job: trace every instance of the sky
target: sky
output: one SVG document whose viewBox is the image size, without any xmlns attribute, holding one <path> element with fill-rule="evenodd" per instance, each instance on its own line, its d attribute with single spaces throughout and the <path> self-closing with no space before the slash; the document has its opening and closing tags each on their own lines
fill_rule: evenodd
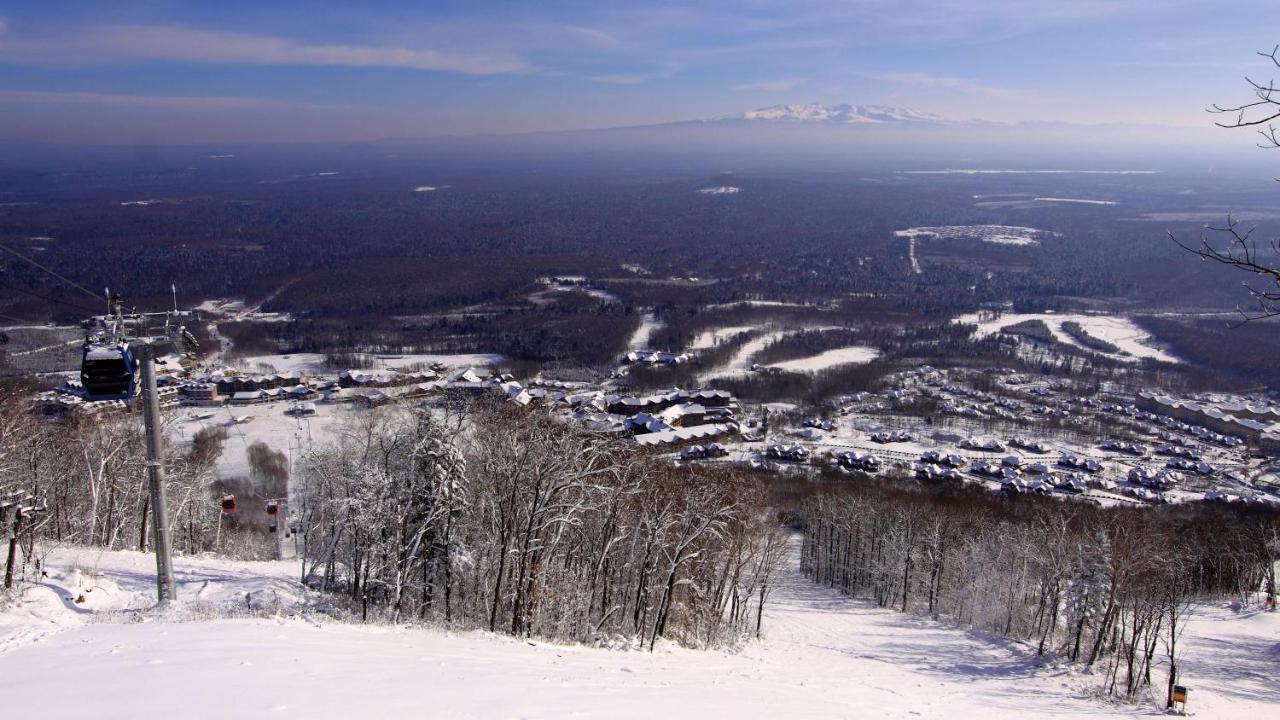
<svg viewBox="0 0 1280 720">
<path fill-rule="evenodd" d="M 305 0 L 190 2 L 176 0 L 0 0 L 0 140 L 105 143 L 335 141 L 611 127 L 710 118 L 782 103 L 853 103 L 901 106 L 958 119 L 1211 126 L 1207 105 L 1248 101 L 1245 77 L 1280 79 L 1280 69 L 1255 53 L 1280 44 L 1280 3 L 1273 0 L 776 0 L 707 0 L 624 2 L 613 0 L 435 0 L 430 2 Z"/>
</svg>

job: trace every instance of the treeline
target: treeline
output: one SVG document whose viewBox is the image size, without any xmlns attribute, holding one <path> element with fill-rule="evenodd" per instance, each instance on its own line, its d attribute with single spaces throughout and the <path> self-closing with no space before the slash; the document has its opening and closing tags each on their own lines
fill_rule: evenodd
<svg viewBox="0 0 1280 720">
<path fill-rule="evenodd" d="M 1250 321 L 1247 325 L 1238 326 L 1243 317 L 1227 316 L 1215 319 L 1175 318 L 1164 316 L 1141 315 L 1133 317 L 1136 323 L 1161 341 L 1168 344 L 1174 354 L 1192 364 L 1208 367 L 1248 385 L 1264 385 L 1273 389 L 1280 387 L 1280 378 L 1276 371 L 1276 359 L 1280 354 L 1280 321 L 1274 319 Z"/>
<path fill-rule="evenodd" d="M 150 512 L 142 422 L 137 415 L 74 417 L 57 420 L 35 420 L 24 397 L 14 396 L 0 403 L 0 495 L 24 490 L 43 511 L 26 518 L 19 540 L 23 548 L 17 575 L 30 568 L 39 542 L 44 540 L 112 549 L 147 549 L 150 545 Z M 272 467 L 266 456 L 253 463 L 250 477 L 214 483 L 214 465 L 223 451 L 226 435 L 220 427 L 197 432 L 187 449 L 165 446 L 166 488 L 173 549 L 190 555 L 215 550 L 239 557 L 261 558 L 270 556 L 264 539 L 255 531 L 219 527 L 221 511 L 217 499 L 226 482 L 247 490 L 268 476 L 259 471 Z"/>
<path fill-rule="evenodd" d="M 747 375 L 728 376 L 714 379 L 708 383 L 712 387 L 729 391 L 737 397 L 757 402 L 798 402 L 811 407 L 819 406 L 839 395 L 873 390 L 879 386 L 884 376 L 898 369 L 896 364 L 877 361 L 864 364 L 845 364 L 811 373 L 789 372 L 752 373 Z"/>
<path fill-rule="evenodd" d="M 569 302 L 538 308 L 530 307 L 493 313 L 415 318 L 398 318 L 375 315 L 364 317 L 301 317 L 286 321 L 260 322 L 245 321 L 220 323 L 219 331 L 232 341 L 235 354 L 258 354 L 316 352 L 340 355 L 356 353 L 497 353 L 514 361 L 583 363 L 591 365 L 610 365 L 620 357 L 639 321 L 639 314 L 620 304 L 594 302 L 586 304 Z"/>
<path fill-rule="evenodd" d="M 632 446 L 589 434 L 554 421 L 543 412 L 482 403 L 444 413 L 396 408 L 367 413 L 339 431 L 341 439 L 304 457 L 297 505 L 303 507 L 307 581 L 345 597 L 362 616 L 399 621 L 422 620 L 528 636 L 609 644 L 638 643 L 652 648 L 659 637 L 698 647 L 728 642 L 758 631 L 773 576 L 786 544 L 766 512 L 762 490 L 726 469 L 680 468 L 636 453 Z"/>
<path fill-rule="evenodd" d="M 1024 337 L 1049 345 L 1055 344 L 1057 340 L 1048 326 L 1042 319 L 1028 319 L 1002 327 L 1001 332 L 1006 334 Z"/>
<path fill-rule="evenodd" d="M 1191 602 L 1202 597 L 1234 597 L 1247 604 L 1265 580 L 1274 583 L 1274 563 L 1280 559 L 1280 519 L 1273 510 L 1197 503 L 1153 509 L 1105 508 L 1030 498 L 1008 501 L 976 491 L 927 489 L 868 481 L 842 485 L 837 491 L 819 492 L 799 502 L 795 522 L 805 535 L 801 569 L 815 581 L 886 607 L 997 633 L 1098 671 L 1106 692 L 1133 699 L 1154 685 L 1155 664 L 1160 660 L 1172 669 L 1168 683 L 1176 677 L 1178 641 Z"/>
<path fill-rule="evenodd" d="M 1078 321 L 1065 321 L 1061 324 L 1062 330 L 1083 346 L 1096 351 L 1115 354 L 1121 352 L 1119 347 L 1108 341 L 1090 334 Z"/>
</svg>

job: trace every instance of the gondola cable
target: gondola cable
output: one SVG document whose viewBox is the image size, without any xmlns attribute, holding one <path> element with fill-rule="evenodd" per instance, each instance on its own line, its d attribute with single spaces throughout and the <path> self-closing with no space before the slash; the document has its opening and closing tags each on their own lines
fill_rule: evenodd
<svg viewBox="0 0 1280 720">
<path fill-rule="evenodd" d="M 92 313 L 96 314 L 99 310 L 61 300 L 38 293 L 1 280 L 0 281 L 0 286 L 49 302 L 86 312 Z M 31 322 L 28 319 L 21 322 Z"/>
<path fill-rule="evenodd" d="M 102 299 L 100 295 L 88 289 L 30 258 L 23 255 L 3 244 L 0 244 L 0 249 L 42 270 L 56 278 L 83 292 L 98 301 Z"/>
</svg>

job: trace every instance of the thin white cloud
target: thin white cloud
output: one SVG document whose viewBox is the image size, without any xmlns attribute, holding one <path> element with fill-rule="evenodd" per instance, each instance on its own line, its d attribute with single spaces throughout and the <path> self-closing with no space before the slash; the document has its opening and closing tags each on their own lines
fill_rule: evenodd
<svg viewBox="0 0 1280 720">
<path fill-rule="evenodd" d="M 729 86 L 732 90 L 748 92 L 785 92 L 807 84 L 806 80 L 798 78 L 782 78 L 746 83 L 736 84 Z"/>
<path fill-rule="evenodd" d="M 668 79 L 679 73 L 682 69 L 680 65 L 670 64 L 663 69 L 645 72 L 590 75 L 588 79 L 597 82 L 618 85 L 636 85 L 658 80 Z"/>
<path fill-rule="evenodd" d="M 11 104 L 58 104 L 128 106 L 173 109 L 314 109 L 335 107 L 324 105 L 273 99 L 226 96 L 182 96 L 142 95 L 84 92 L 0 90 L 0 105 Z"/>
<path fill-rule="evenodd" d="M 44 65 L 89 65 L 116 62 L 158 60 L 224 64 L 389 67 L 455 72 L 478 75 L 524 73 L 533 69 L 523 60 L 509 55 L 454 52 L 393 46 L 338 44 L 308 44 L 277 36 L 204 30 L 182 26 L 148 25 L 120 25 L 90 28 L 57 38 L 13 38 L 0 47 L 0 59 Z"/>
<path fill-rule="evenodd" d="M 993 97 L 1013 97 L 1020 94 L 1014 90 L 985 84 L 966 78 L 934 75 L 920 72 L 892 72 L 888 73 L 859 73 L 865 77 L 886 82 L 930 88 L 954 90 L 966 93 L 983 95 Z"/>
</svg>

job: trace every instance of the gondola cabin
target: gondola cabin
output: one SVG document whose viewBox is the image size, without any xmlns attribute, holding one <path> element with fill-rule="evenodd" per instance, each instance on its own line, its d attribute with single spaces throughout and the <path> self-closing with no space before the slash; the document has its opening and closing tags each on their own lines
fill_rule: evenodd
<svg viewBox="0 0 1280 720">
<path fill-rule="evenodd" d="M 237 506 L 237 502 L 234 495 L 224 495 L 221 501 L 221 509 L 224 514 L 228 514 L 236 512 Z"/>
<path fill-rule="evenodd" d="M 279 505 L 276 501 L 272 501 L 267 503 L 266 507 L 266 511 L 267 515 L 273 517 L 277 515 L 279 511 Z"/>
<path fill-rule="evenodd" d="M 128 342 L 124 341 L 112 343 L 90 341 L 84 344 L 83 349 L 81 372 L 81 382 L 87 399 L 95 401 L 102 400 L 130 400 L 134 397 L 137 387 L 138 362 Z"/>
</svg>

